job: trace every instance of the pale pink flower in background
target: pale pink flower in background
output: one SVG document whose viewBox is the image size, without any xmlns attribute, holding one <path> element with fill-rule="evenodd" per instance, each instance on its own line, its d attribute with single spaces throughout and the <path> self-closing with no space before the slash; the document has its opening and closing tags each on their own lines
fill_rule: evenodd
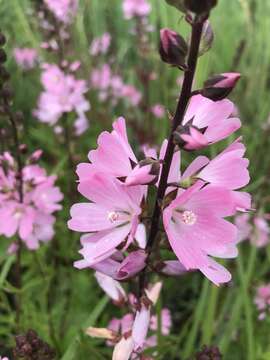
<svg viewBox="0 0 270 360">
<path fill-rule="evenodd" d="M 106 54 L 110 46 L 111 42 L 111 35 L 107 32 L 102 35 L 102 36 L 95 38 L 92 42 L 89 50 L 91 55 L 93 56 L 102 55 Z"/>
<path fill-rule="evenodd" d="M 169 335 L 171 327 L 172 327 L 172 320 L 170 310 L 166 308 L 163 308 L 161 312 L 161 333 L 166 336 L 167 335 Z M 157 331 L 158 329 L 158 317 L 155 315 L 151 317 L 150 322 L 150 329 L 153 330 Z"/>
<path fill-rule="evenodd" d="M 250 239 L 252 244 L 259 248 L 265 246 L 269 243 L 270 239 L 270 228 L 268 223 L 264 217 L 259 215 L 258 215 L 253 218 L 254 225 L 254 230 L 252 235 Z"/>
<path fill-rule="evenodd" d="M 187 130 L 180 133 L 179 135 L 184 143 L 184 148 L 187 150 L 197 150 L 224 139 L 226 138 L 240 128 L 241 124 L 240 119 L 231 116 L 234 110 L 234 104 L 227 99 L 215 102 L 200 95 L 197 95 L 192 97 L 186 113 L 184 119 L 182 126 Z"/>
<path fill-rule="evenodd" d="M 48 8 L 61 23 L 62 21 L 65 25 L 71 22 L 73 18 L 76 14 L 78 7 L 78 0 L 44 0 L 44 2 Z"/>
<path fill-rule="evenodd" d="M 122 87 L 121 96 L 123 99 L 128 98 L 128 99 L 131 104 L 131 105 L 136 106 L 139 104 L 142 98 L 142 96 L 141 92 L 136 89 L 133 85 L 125 85 Z"/>
<path fill-rule="evenodd" d="M 54 234 L 53 226 L 56 218 L 51 214 L 63 208 L 59 203 L 63 198 L 63 194 L 55 185 L 56 177 L 47 175 L 45 169 L 34 163 L 40 159 L 42 152 L 37 149 L 29 158 L 26 162 L 28 164 L 22 169 L 23 193 L 23 201 L 21 204 L 16 174 L 15 163 L 12 157 L 6 153 L 0 157 L 0 165 L 9 160 L 9 166 L 5 165 L 5 170 L 0 166 L 0 214 L 1 218 L 0 227 L 0 233 L 8 237 L 13 237 L 17 232 L 21 239 L 29 249 L 33 250 L 38 248 L 40 242 L 47 242 L 51 240 Z M 15 247 L 10 247 L 8 251 L 12 252 L 16 251 Z"/>
<path fill-rule="evenodd" d="M 109 87 L 111 82 L 111 78 L 112 74 L 111 69 L 109 64 L 105 64 L 99 69 L 94 69 L 91 74 L 91 77 L 90 81 L 93 88 L 103 90 L 103 91 L 108 90 Z"/>
<path fill-rule="evenodd" d="M 28 70 L 32 69 L 36 66 L 38 58 L 38 54 L 36 50 L 37 49 L 29 48 L 15 48 L 13 52 L 14 57 L 17 64 L 18 65 L 24 70 Z"/>
<path fill-rule="evenodd" d="M 157 104 L 151 107 L 151 111 L 156 118 L 163 118 L 165 115 L 165 110 L 164 106 L 160 104 Z"/>
<path fill-rule="evenodd" d="M 267 314 L 269 314 L 270 306 L 270 284 L 266 284 L 266 285 L 259 286 L 256 291 L 254 302 L 257 307 L 259 314 L 258 319 L 260 320 L 264 320 Z"/>
<path fill-rule="evenodd" d="M 148 15 L 151 11 L 151 6 L 148 0 L 124 0 L 123 3 L 123 8 L 124 16 L 126 19 L 130 19 L 137 16 L 138 17 L 144 17 Z"/>
<path fill-rule="evenodd" d="M 225 258 L 232 258 L 237 256 L 236 240 L 237 236 L 237 230 L 235 226 L 222 218 L 235 214 L 235 208 L 233 196 L 229 190 L 212 185 L 203 187 L 204 183 L 199 181 L 186 191 L 180 190 L 177 198 L 163 211 L 163 222 L 171 246 L 182 265 L 188 270 L 198 269 L 213 282 L 217 285 L 221 283 L 230 281 L 231 277 L 230 273 L 222 266 L 213 260 L 210 256 Z"/>
<path fill-rule="evenodd" d="M 127 187 L 117 179 L 108 177 L 107 173 L 94 173 L 85 180 L 80 180 L 78 191 L 92 203 L 81 203 L 73 205 L 71 209 L 71 219 L 68 223 L 68 226 L 71 230 L 83 232 L 93 232 L 83 237 L 83 249 L 79 252 L 84 256 L 83 264 L 90 266 L 95 264 L 107 258 L 115 252 L 118 245 L 125 242 L 127 247 L 134 240 L 141 212 L 141 204 L 144 194 L 144 188 L 140 186 Z"/>
<path fill-rule="evenodd" d="M 245 240 L 249 239 L 252 233 L 252 226 L 250 223 L 250 216 L 248 213 L 244 213 L 236 216 L 234 222 L 238 230 L 238 237 L 237 242 L 241 242 Z"/>
<path fill-rule="evenodd" d="M 0 356 L 0 360 L 9 360 L 9 358 L 8 357 L 4 357 Z"/>
<path fill-rule="evenodd" d="M 43 67 L 43 71 L 41 77 L 41 82 L 45 90 L 41 94 L 38 100 L 38 108 L 34 111 L 34 115 L 42 122 L 48 123 L 54 126 L 64 113 L 68 113 L 74 111 L 77 113 L 78 117 L 74 123 L 76 135 L 81 135 L 89 126 L 85 113 L 90 109 L 90 102 L 85 98 L 85 94 L 88 90 L 85 80 L 77 80 L 73 75 L 64 73 L 57 65 L 45 64 Z"/>
</svg>

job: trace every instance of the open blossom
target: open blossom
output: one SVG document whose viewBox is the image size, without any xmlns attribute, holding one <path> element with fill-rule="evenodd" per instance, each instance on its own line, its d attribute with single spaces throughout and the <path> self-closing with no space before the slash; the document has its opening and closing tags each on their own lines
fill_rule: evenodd
<svg viewBox="0 0 270 360">
<path fill-rule="evenodd" d="M 90 49 L 90 54 L 93 56 L 102 55 L 106 54 L 110 46 L 111 42 L 111 36 L 110 34 L 106 32 L 100 37 L 94 39 L 91 44 Z"/>
<path fill-rule="evenodd" d="M 53 226 L 56 218 L 51 214 L 61 209 L 60 201 L 62 200 L 63 196 L 58 187 L 55 186 L 56 177 L 47 175 L 45 170 L 36 164 L 28 164 L 22 169 L 23 193 L 23 202 L 20 202 L 20 193 L 17 175 L 16 165 L 10 154 L 6 153 L 0 157 L 0 215 L 1 219 L 0 228 L 0 234 L 11 237 L 17 233 L 28 248 L 33 250 L 39 248 L 39 242 L 47 242 L 51 240 L 54 234 Z M 35 158 L 37 152 L 30 157 L 30 160 Z"/>
<path fill-rule="evenodd" d="M 259 312 L 259 317 L 258 315 L 259 320 L 263 320 L 269 313 L 270 309 L 270 284 L 266 284 L 266 285 L 259 286 L 257 289 L 256 294 L 254 301 L 254 302 L 256 305 Z"/>
<path fill-rule="evenodd" d="M 78 80 L 71 74 L 66 74 L 56 65 L 47 64 L 43 66 L 43 71 L 41 77 L 41 82 L 45 90 L 41 94 L 38 101 L 38 108 L 34 111 L 34 115 L 42 122 L 48 123 L 54 126 L 64 113 L 67 113 L 75 111 L 77 115 L 74 126 L 75 126 L 76 134 L 79 135 L 85 131 L 88 127 L 88 122 L 85 113 L 90 109 L 90 105 L 84 94 L 88 91 L 85 80 Z"/>
<path fill-rule="evenodd" d="M 128 187 L 115 178 L 111 178 L 105 173 L 94 173 L 85 180 L 81 180 L 78 187 L 79 192 L 88 199 L 92 203 L 81 203 L 73 205 L 71 209 L 71 220 L 67 223 L 71 230 L 89 233 L 82 238 L 83 249 L 79 252 L 85 257 L 83 261 L 85 265 L 90 266 L 97 263 L 113 254 L 118 246 L 123 243 L 127 246 L 134 241 L 141 211 L 140 205 L 144 195 L 144 189 L 140 186 Z"/>
<path fill-rule="evenodd" d="M 24 70 L 29 70 L 35 67 L 35 66 L 37 62 L 38 54 L 36 50 L 32 48 L 15 48 L 13 52 L 16 63 Z"/>
<path fill-rule="evenodd" d="M 240 119 L 231 116 L 234 111 L 234 104 L 227 99 L 215 102 L 200 95 L 197 95 L 192 97 L 182 124 L 175 133 L 176 140 L 183 144 L 184 149 L 189 150 L 197 150 L 224 139 L 240 128 L 241 124 Z"/>
<path fill-rule="evenodd" d="M 134 17 L 143 17 L 148 16 L 151 10 L 151 6 L 148 0 L 124 0 L 123 3 L 123 8 L 124 16 L 126 19 L 130 19 Z"/>
<path fill-rule="evenodd" d="M 77 11 L 78 7 L 78 0 L 44 0 L 44 2 L 48 8 L 60 22 L 62 22 L 66 24 L 70 23 Z"/>
<path fill-rule="evenodd" d="M 132 85 L 128 84 L 125 84 L 121 76 L 113 74 L 112 70 L 109 64 L 105 64 L 100 68 L 94 69 L 91 74 L 91 77 L 90 81 L 93 89 L 98 90 L 99 101 L 104 102 L 110 100 L 114 106 L 120 101 L 125 101 L 128 105 L 133 106 L 137 106 L 140 102 L 142 98 L 141 92 Z"/>
<path fill-rule="evenodd" d="M 237 254 L 236 244 L 237 230 L 235 226 L 223 218 L 233 215 L 235 211 L 234 199 L 230 191 L 226 189 L 212 185 L 204 186 L 203 181 L 199 181 L 185 191 L 180 191 L 176 199 L 163 211 L 163 220 L 168 239 L 173 250 L 181 263 L 187 270 L 198 269 L 207 277 L 217 285 L 230 280 L 231 276 L 227 270 L 212 259 L 211 256 L 223 258 L 235 257 Z"/>
</svg>

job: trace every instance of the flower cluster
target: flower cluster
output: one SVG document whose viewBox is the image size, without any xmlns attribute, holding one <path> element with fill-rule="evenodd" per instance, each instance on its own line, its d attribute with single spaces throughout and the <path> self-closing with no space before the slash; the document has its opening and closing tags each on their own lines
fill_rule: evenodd
<svg viewBox="0 0 270 360">
<path fill-rule="evenodd" d="M 216 284 L 230 280 L 230 274 L 220 265 L 215 262 L 212 257 L 228 258 L 237 256 L 236 242 L 237 227 L 224 218 L 234 215 L 238 210 L 245 211 L 251 207 L 249 194 L 237 191 L 249 182 L 248 160 L 244 158 L 245 148 L 239 138 L 212 160 L 204 156 L 198 156 L 182 174 L 180 170 L 180 150 L 175 153 L 168 182 L 167 198 L 170 198 L 170 193 L 174 193 L 174 198 L 169 204 L 167 200 L 163 205 L 163 224 L 169 242 L 181 265 L 187 270 L 198 269 Z M 84 267 L 95 265 L 105 259 L 109 260 L 118 250 L 120 245 L 123 250 L 128 250 L 130 245 L 135 241 L 140 249 L 136 234 L 138 227 L 146 213 L 145 205 L 147 193 L 147 184 L 158 183 L 158 176 L 167 146 L 167 140 L 163 144 L 159 157 L 153 149 L 146 149 L 146 160 L 139 162 L 128 142 L 124 118 L 120 118 L 114 124 L 112 133 L 104 132 L 99 137 L 97 150 L 90 151 L 89 156 L 90 164 L 84 163 L 79 165 L 77 171 L 79 178 L 78 191 L 92 203 L 77 204 L 72 207 L 69 227 L 73 230 L 89 233 L 82 236 L 82 251 Z M 215 102 L 201 97 L 192 98 L 184 120 L 188 122 L 190 117 L 197 124 L 196 132 L 200 133 L 200 128 L 204 127 L 203 137 L 208 139 L 203 145 L 225 138 L 240 126 L 240 120 L 229 117 L 233 110 L 233 104 L 228 100 Z M 192 146 L 193 141 L 187 136 L 188 143 Z M 110 267 L 114 267 L 110 259 Z"/>
<path fill-rule="evenodd" d="M 67 24 L 71 22 L 78 9 L 78 0 L 44 0 L 45 4 L 48 8 L 54 15 L 57 20 L 65 24 Z"/>
<path fill-rule="evenodd" d="M 123 3 L 123 8 L 124 16 L 126 19 L 130 19 L 134 17 L 143 17 L 148 16 L 151 10 L 151 6 L 148 0 L 124 0 Z"/>
<path fill-rule="evenodd" d="M 37 62 L 38 56 L 36 49 L 30 48 L 15 48 L 13 53 L 14 55 L 15 60 L 18 66 L 21 67 L 22 70 L 29 70 L 34 68 Z"/>
<path fill-rule="evenodd" d="M 101 36 L 99 37 L 94 39 L 91 44 L 89 51 L 92 56 L 105 55 L 107 52 L 110 46 L 111 42 L 111 35 L 107 32 Z"/>
<path fill-rule="evenodd" d="M 270 239 L 270 229 L 268 221 L 269 221 L 269 214 L 261 214 L 258 212 L 255 216 L 251 217 L 250 214 L 243 214 L 236 216 L 235 223 L 238 229 L 238 241 L 240 242 L 246 240 L 250 240 L 251 244 L 259 248 L 265 247 L 269 243 Z"/>
<path fill-rule="evenodd" d="M 129 84 L 125 84 L 121 76 L 113 73 L 111 68 L 109 64 L 104 64 L 101 68 L 97 68 L 92 71 L 90 81 L 92 89 L 98 90 L 98 97 L 101 102 L 110 101 L 113 106 L 117 105 L 119 101 L 123 100 L 127 101 L 129 105 L 133 106 L 137 106 L 141 101 L 142 95 L 134 86 Z"/>
<path fill-rule="evenodd" d="M 54 126 L 63 115 L 63 114 L 75 111 L 77 115 L 74 125 L 76 134 L 79 135 L 83 133 L 88 127 L 88 121 L 85 114 L 90 108 L 90 102 L 86 99 L 84 94 L 88 91 L 86 81 L 84 80 L 77 80 L 73 74 L 69 73 L 67 74 L 55 64 L 44 64 L 41 78 L 41 82 L 45 90 L 41 94 L 38 101 L 38 107 L 34 112 L 35 116 L 42 122 L 48 123 L 53 126 Z"/>
<path fill-rule="evenodd" d="M 269 314 L 270 310 L 270 284 L 266 284 L 266 285 L 259 286 L 257 289 L 255 298 L 254 302 L 259 312 L 258 320 L 263 320 L 265 319 L 267 314 Z"/>
<path fill-rule="evenodd" d="M 47 175 L 45 169 L 36 164 L 41 154 L 40 149 L 30 156 L 22 170 L 22 174 L 18 173 L 17 165 L 13 157 L 7 151 L 0 156 L 0 215 L 1 219 L 0 228 L 0 235 L 4 235 L 7 237 L 13 237 L 16 233 L 29 249 L 33 250 L 38 248 L 40 242 L 47 242 L 51 240 L 54 234 L 53 226 L 55 221 L 54 212 L 61 209 L 60 201 L 62 200 L 63 196 L 58 187 L 55 186 L 56 177 Z M 10 248 L 10 251 L 16 251 L 15 245 Z M 20 189 L 20 181 L 23 185 Z"/>
</svg>

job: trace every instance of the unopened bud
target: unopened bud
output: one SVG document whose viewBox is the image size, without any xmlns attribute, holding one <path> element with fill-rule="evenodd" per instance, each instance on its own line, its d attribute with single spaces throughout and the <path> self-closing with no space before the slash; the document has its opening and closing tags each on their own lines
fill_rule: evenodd
<svg viewBox="0 0 270 360">
<path fill-rule="evenodd" d="M 186 9 L 189 11 L 194 13 L 198 15 L 207 14 L 211 11 L 211 9 L 217 5 L 217 0 L 184 0 L 184 4 Z"/>
<path fill-rule="evenodd" d="M 159 175 L 160 169 L 160 165 L 159 161 L 156 160 L 151 158 L 146 158 L 138 163 L 127 177 L 125 181 L 125 184 L 129 186 L 140 185 L 154 184 L 157 182 Z"/>
<path fill-rule="evenodd" d="M 200 56 L 204 54 L 208 51 L 209 51 L 212 46 L 214 39 L 214 35 L 212 27 L 209 21 L 207 20 L 204 24 L 203 28 L 201 41 L 200 45 L 199 54 Z"/>
<path fill-rule="evenodd" d="M 17 123 L 22 123 L 24 119 L 24 115 L 22 111 L 17 111 L 15 114 L 15 118 Z"/>
<path fill-rule="evenodd" d="M 0 63 L 5 63 L 7 59 L 7 57 L 6 52 L 2 49 L 0 49 Z"/>
<path fill-rule="evenodd" d="M 204 129 L 199 129 L 194 126 L 187 124 L 185 126 L 181 125 L 179 125 L 175 131 L 174 130 L 173 137 L 174 143 L 180 147 L 181 148 L 189 151 L 202 149 L 208 145 L 208 141 L 207 140 L 203 134 L 204 133 Z"/>
<path fill-rule="evenodd" d="M 28 148 L 26 144 L 20 144 L 19 146 L 19 150 L 22 154 L 26 154 L 28 150 Z"/>
<path fill-rule="evenodd" d="M 4 66 L 0 65 L 0 76 L 1 80 L 5 82 L 6 81 L 10 78 L 10 76 L 7 70 L 6 70 Z"/>
<path fill-rule="evenodd" d="M 210 78 L 204 83 L 204 87 L 201 93 L 202 93 L 203 96 L 215 101 L 221 100 L 227 97 L 234 88 L 236 85 L 241 76 L 239 73 L 221 73 L 223 74 L 215 75 Z"/>
<path fill-rule="evenodd" d="M 182 12 L 185 12 L 184 0 L 166 0 L 166 2 L 170 5 L 175 7 Z"/>
<path fill-rule="evenodd" d="M 6 42 L 6 38 L 4 34 L 2 33 L 0 33 L 0 46 L 4 46 Z"/>
<path fill-rule="evenodd" d="M 4 84 L 2 90 L 1 89 L 1 94 L 4 99 L 8 101 L 13 97 L 13 92 L 9 84 Z"/>
<path fill-rule="evenodd" d="M 29 158 L 29 163 L 32 164 L 38 162 L 41 157 L 43 153 L 43 151 L 39 149 L 38 151 L 37 149 L 34 153 L 33 152 Z"/>
<path fill-rule="evenodd" d="M 186 42 L 183 37 L 174 31 L 167 29 L 160 29 L 160 48 L 159 50 L 161 58 L 163 61 L 171 65 L 176 66 L 182 69 L 186 69 L 186 59 L 188 52 L 188 46 Z"/>
<path fill-rule="evenodd" d="M 118 334 L 112 330 L 105 328 L 100 328 L 90 327 L 85 330 L 86 334 L 94 338 L 101 338 L 113 341 L 117 340 Z"/>
</svg>

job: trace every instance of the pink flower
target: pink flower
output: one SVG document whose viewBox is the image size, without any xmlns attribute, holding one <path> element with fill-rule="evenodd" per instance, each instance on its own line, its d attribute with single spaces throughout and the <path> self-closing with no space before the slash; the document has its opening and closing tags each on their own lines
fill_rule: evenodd
<svg viewBox="0 0 270 360">
<path fill-rule="evenodd" d="M 182 265 L 188 270 L 197 269 L 217 285 L 224 282 L 228 282 L 231 278 L 230 273 L 224 268 L 213 260 L 208 255 L 223 258 L 235 257 L 237 253 L 236 245 L 237 230 L 234 225 L 222 218 L 233 215 L 235 212 L 234 200 L 229 190 L 212 185 L 204 186 L 203 181 L 199 181 L 185 191 L 180 191 L 177 197 L 163 212 L 163 220 L 165 229 L 171 246 Z"/>
<path fill-rule="evenodd" d="M 110 256 L 115 251 L 117 246 L 125 242 L 127 247 L 134 239 L 139 220 L 141 209 L 140 205 L 144 194 L 144 190 L 141 186 L 127 187 L 118 180 L 108 177 L 108 174 L 94 173 L 86 180 L 81 180 L 78 188 L 79 192 L 92 202 L 90 203 L 81 203 L 73 205 L 71 209 L 71 219 L 68 223 L 69 228 L 76 231 L 85 232 L 93 232 L 82 238 L 83 248 L 80 252 L 84 256 L 83 265 L 91 266 Z"/>
<path fill-rule="evenodd" d="M 197 95 L 192 97 L 182 124 L 183 128 L 179 129 L 179 136 L 184 143 L 183 147 L 187 150 L 197 150 L 224 139 L 240 128 L 241 124 L 240 119 L 231 117 L 234 110 L 234 104 L 228 100 L 224 100 L 215 102 L 200 95 Z"/>
<path fill-rule="evenodd" d="M 106 32 L 100 37 L 94 39 L 91 44 L 90 49 L 90 53 L 92 56 L 96 56 L 102 54 L 102 55 L 106 54 L 108 50 L 111 43 L 111 36 L 110 34 Z"/>
<path fill-rule="evenodd" d="M 66 24 L 70 23 L 72 19 L 75 15 L 77 11 L 78 5 L 78 0 L 44 0 L 44 2 L 48 8 L 54 15 L 58 20 Z"/>
<path fill-rule="evenodd" d="M 131 105 L 136 106 L 140 103 L 142 96 L 141 92 L 140 92 L 132 85 L 125 85 L 122 87 L 121 96 L 123 99 L 128 98 L 128 99 L 131 104 Z"/>
<path fill-rule="evenodd" d="M 254 219 L 254 232 L 251 237 L 251 243 L 258 247 L 258 248 L 266 246 L 269 242 L 270 238 L 270 228 L 268 224 L 268 223 L 264 217 L 257 215 Z"/>
<path fill-rule="evenodd" d="M 41 76 L 41 80 L 44 90 L 41 94 L 38 101 L 38 108 L 34 111 L 34 115 L 42 122 L 48 123 L 54 126 L 64 113 L 68 113 L 74 111 L 77 113 L 78 117 L 75 122 L 75 126 L 76 134 L 79 135 L 83 133 L 88 127 L 88 123 L 85 114 L 90 108 L 90 104 L 86 99 L 84 95 L 87 91 L 86 81 L 82 80 L 77 80 L 72 74 L 66 74 L 56 65 L 51 65 L 47 64 L 43 66 L 43 71 Z"/>
<path fill-rule="evenodd" d="M 35 151 L 26 161 L 27 165 L 22 169 L 22 180 L 23 202 L 20 201 L 19 185 L 17 178 L 16 165 L 12 157 L 8 154 L 0 155 L 0 215 L 2 220 L 0 223 L 0 233 L 8 237 L 13 237 L 17 232 L 21 239 L 29 249 L 33 250 L 38 248 L 40 242 L 46 242 L 52 239 L 54 234 L 53 225 L 56 218 L 51 214 L 61 209 L 59 202 L 64 198 L 58 187 L 55 186 L 56 176 L 47 176 L 46 171 L 38 165 L 32 163 L 37 161 L 41 155 L 40 151 Z M 3 161 L 6 162 L 6 164 L 2 169 Z"/>
<path fill-rule="evenodd" d="M 248 213 L 244 213 L 236 216 L 234 222 L 237 227 L 238 231 L 238 237 L 237 242 L 240 242 L 248 239 L 250 236 L 252 232 L 252 227 L 249 221 L 250 221 L 250 216 Z"/>
<path fill-rule="evenodd" d="M 123 8 L 124 16 L 126 19 L 130 19 L 137 16 L 139 17 L 143 17 L 147 16 L 150 12 L 151 10 L 151 6 L 148 2 L 147 0 L 124 0 L 123 3 Z"/>
<path fill-rule="evenodd" d="M 259 312 L 259 314 L 258 319 L 261 320 L 265 319 L 266 316 L 270 309 L 270 284 L 265 284 L 267 285 L 263 285 L 257 288 L 256 295 L 254 301 L 254 302 L 256 305 Z"/>
<path fill-rule="evenodd" d="M 13 53 L 16 63 L 24 70 L 29 70 L 35 67 L 35 66 L 37 62 L 38 54 L 36 50 L 31 48 L 15 48 Z"/>
<path fill-rule="evenodd" d="M 157 105 L 152 106 L 151 111 L 156 118 L 163 118 L 165 115 L 165 110 L 164 106 L 160 104 L 155 104 Z"/>
<path fill-rule="evenodd" d="M 92 164 L 83 163 L 78 165 L 77 171 L 80 181 L 89 177 L 93 171 L 103 172 L 115 177 L 126 177 L 132 170 L 132 163 L 136 164 L 137 160 L 131 147 L 128 141 L 125 120 L 124 118 L 120 118 L 113 123 L 113 131 L 110 133 L 106 131 L 101 133 L 98 139 L 98 149 L 89 151 L 88 157 Z"/>
<path fill-rule="evenodd" d="M 161 333 L 166 336 L 167 335 L 169 335 L 172 324 L 171 314 L 169 309 L 165 308 L 161 310 Z M 158 317 L 156 316 L 152 316 L 150 322 L 150 329 L 153 330 L 157 331 L 158 329 Z"/>
</svg>

